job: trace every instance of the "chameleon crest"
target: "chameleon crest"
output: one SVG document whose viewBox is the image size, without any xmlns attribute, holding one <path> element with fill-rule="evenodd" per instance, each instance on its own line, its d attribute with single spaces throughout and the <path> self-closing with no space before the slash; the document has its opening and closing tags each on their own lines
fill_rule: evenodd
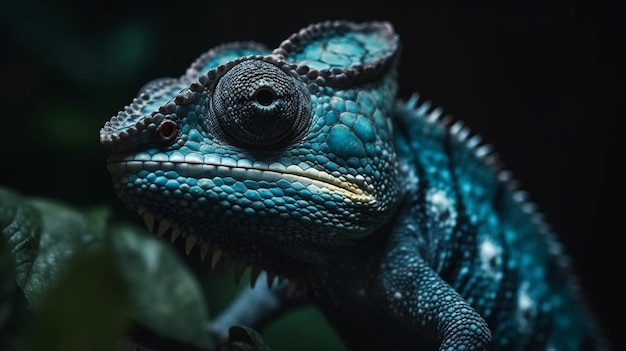
<svg viewBox="0 0 626 351">
<path fill-rule="evenodd" d="M 145 85 L 134 100 L 102 127 L 99 141 L 113 152 L 107 163 L 118 197 L 130 208 L 142 216 L 150 232 L 176 240 L 182 237 L 188 254 L 195 250 L 214 268 L 225 256 L 236 262 L 238 278 L 251 265 L 253 290 L 245 292 L 210 328 L 221 338 L 229 326 L 242 323 L 259 329 L 282 309 L 309 302 L 317 305 L 353 350 L 419 349 L 424 350 L 603 350 L 601 337 L 579 297 L 562 252 L 521 191 L 513 188 L 509 173 L 497 168 L 491 150 L 459 122 L 452 124 L 427 102 L 418 101 L 417 95 L 405 103 L 397 100 L 397 71 L 400 42 L 390 23 L 330 21 L 307 26 L 271 50 L 255 42 L 226 43 L 202 54 L 180 78 L 160 78 Z M 253 284 L 261 274 L 269 284 Z"/>
</svg>

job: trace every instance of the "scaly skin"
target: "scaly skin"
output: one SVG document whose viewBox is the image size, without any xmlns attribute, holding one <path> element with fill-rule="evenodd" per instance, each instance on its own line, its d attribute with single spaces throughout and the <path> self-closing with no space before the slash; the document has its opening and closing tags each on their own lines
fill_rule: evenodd
<svg viewBox="0 0 626 351">
<path fill-rule="evenodd" d="M 272 52 L 259 44 L 247 42 L 222 45 L 203 54 L 181 78 L 160 79 L 147 84 L 132 103 L 106 123 L 100 133 L 101 143 L 112 151 L 108 164 L 119 199 L 142 216 L 151 232 L 184 238 L 188 253 L 195 249 L 214 267 L 224 256 L 238 262 L 238 275 L 251 265 L 253 283 L 261 273 L 268 282 L 245 292 L 211 327 L 221 337 L 229 326 L 238 323 L 260 328 L 286 309 L 307 301 L 317 304 L 351 349 L 489 350 L 605 350 L 603 340 L 579 295 L 559 247 L 520 190 L 514 188 L 508 172 L 496 168 L 493 153 L 458 122 L 453 124 L 425 102 L 420 103 L 416 96 L 406 103 L 396 102 L 399 39 L 389 22 L 356 23 L 337 21 L 311 25 L 292 35 Z"/>
</svg>

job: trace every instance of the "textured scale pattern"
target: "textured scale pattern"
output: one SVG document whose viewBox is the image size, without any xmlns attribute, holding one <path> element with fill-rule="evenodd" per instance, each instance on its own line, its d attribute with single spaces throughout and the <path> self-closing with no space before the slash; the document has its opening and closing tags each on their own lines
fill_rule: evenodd
<svg viewBox="0 0 626 351">
<path fill-rule="evenodd" d="M 564 253 L 524 192 L 516 188 L 510 173 L 501 169 L 491 147 L 458 123 L 415 95 L 405 103 L 397 100 L 397 73 L 400 43 L 391 23 L 331 21 L 306 26 L 272 50 L 253 42 L 227 43 L 202 54 L 180 78 L 160 78 L 145 85 L 133 102 L 104 124 L 99 141 L 112 152 L 107 164 L 119 199 L 145 219 L 148 230 L 176 242 L 181 237 L 188 255 L 194 250 L 212 267 L 234 260 L 237 281 L 250 266 L 253 289 L 244 291 L 210 327 L 215 336 L 222 339 L 230 325 L 241 324 L 261 329 L 280 313 L 307 302 L 317 305 L 352 350 L 607 350 L 603 337 L 580 295 Z M 268 284 L 255 284 L 258 279 L 266 280 Z"/>
</svg>

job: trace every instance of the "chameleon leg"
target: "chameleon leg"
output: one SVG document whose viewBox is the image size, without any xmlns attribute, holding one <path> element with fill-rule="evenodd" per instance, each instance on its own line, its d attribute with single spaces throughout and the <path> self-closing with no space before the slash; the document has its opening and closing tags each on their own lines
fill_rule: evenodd
<svg viewBox="0 0 626 351">
<path fill-rule="evenodd" d="M 414 254 L 409 254 L 406 250 L 417 250 L 404 244 L 392 250 L 383 265 L 379 279 L 383 294 L 390 312 L 416 330 L 428 330 L 435 339 L 441 342 L 440 350 L 485 350 L 491 341 L 491 333 L 485 321 L 451 286 L 441 279 L 422 258 Z"/>
<path fill-rule="evenodd" d="M 218 341 L 225 340 L 228 338 L 228 330 L 231 326 L 240 325 L 251 327 L 259 331 L 276 317 L 288 310 L 303 304 L 305 300 L 297 293 L 287 296 L 289 282 L 285 281 L 270 288 L 267 284 L 256 284 L 254 288 L 247 288 L 243 290 L 229 306 L 214 319 L 209 327 L 210 331 Z M 259 277 L 259 281 L 265 281 L 266 272 L 262 272 Z"/>
</svg>

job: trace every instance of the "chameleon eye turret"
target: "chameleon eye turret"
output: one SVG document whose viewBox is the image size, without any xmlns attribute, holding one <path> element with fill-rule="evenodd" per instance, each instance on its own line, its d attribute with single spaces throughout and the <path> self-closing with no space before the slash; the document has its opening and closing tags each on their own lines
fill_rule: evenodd
<svg viewBox="0 0 626 351">
<path fill-rule="evenodd" d="M 304 84 L 274 65 L 260 60 L 248 60 L 237 64 L 221 77 L 216 84 L 212 97 L 209 102 L 206 123 L 207 128 L 222 140 L 244 148 L 278 149 L 300 139 L 307 133 L 310 123 L 311 103 L 308 90 Z"/>
</svg>

